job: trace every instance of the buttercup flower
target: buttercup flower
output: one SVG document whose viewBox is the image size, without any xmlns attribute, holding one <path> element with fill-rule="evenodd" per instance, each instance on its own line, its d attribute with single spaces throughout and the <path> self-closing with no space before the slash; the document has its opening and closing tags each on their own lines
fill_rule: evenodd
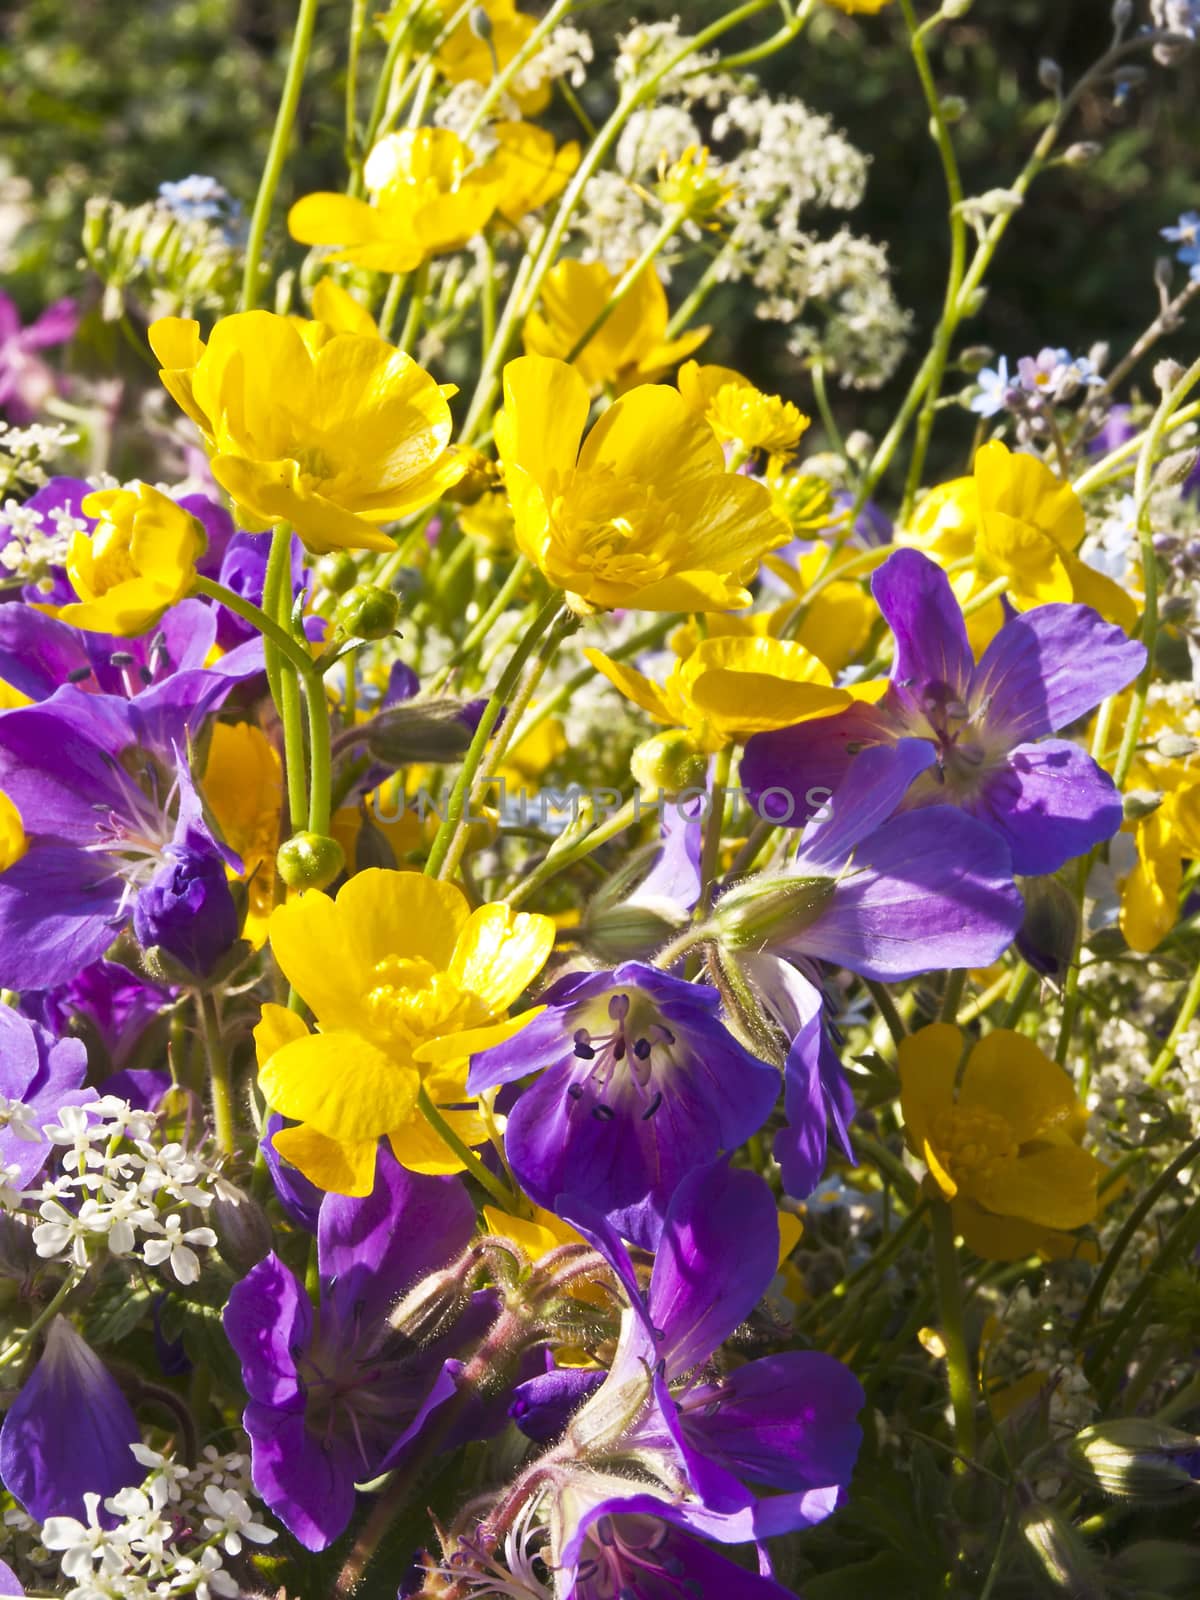
<svg viewBox="0 0 1200 1600">
<path fill-rule="evenodd" d="M 66 574 L 79 600 L 54 608 L 54 614 L 62 621 L 84 629 L 120 636 L 146 633 L 169 608 L 184 598 L 194 580 L 196 563 L 206 547 L 203 529 L 195 518 L 157 490 L 138 481 L 123 488 L 97 491 L 82 501 L 83 514 L 97 519 L 93 533 L 74 532 L 66 551 Z"/>
<path fill-rule="evenodd" d="M 996 1259 L 1017 1259 L 1034 1251 L 1048 1233 L 1077 1229 L 1095 1218 L 1102 1164 L 1079 1147 L 1087 1117 L 1068 1075 L 1024 1036 L 1010 1029 L 995 1029 L 971 1048 L 956 1092 L 955 1084 L 965 1040 L 958 1027 L 937 1022 L 905 1038 L 898 1053 L 902 1105 L 910 1147 L 925 1161 L 936 1188 L 954 1205 L 955 1225 L 978 1255 Z"/>
<path fill-rule="evenodd" d="M 552 135 L 525 121 L 496 124 L 490 131 L 497 145 L 485 160 L 477 160 L 470 149 L 450 128 L 424 127 L 387 135 L 368 155 L 362 174 L 371 202 L 335 193 L 313 193 L 296 202 L 288 215 L 289 231 L 301 244 L 335 246 L 330 258 L 389 273 L 408 272 L 429 257 L 460 249 L 498 213 L 511 223 L 558 194 L 580 159 L 577 143 L 556 149 Z"/>
<path fill-rule="evenodd" d="M 505 407 L 496 420 L 496 438 L 515 521 L 517 545 L 553 584 L 592 609 L 623 607 L 665 611 L 735 609 L 750 603 L 745 586 L 765 551 L 786 541 L 790 533 L 762 485 L 726 470 L 721 448 L 708 425 L 691 414 L 677 391 L 665 386 L 640 386 L 613 404 L 580 443 L 589 410 L 588 387 L 581 375 L 564 362 L 530 355 L 507 364 L 504 376 Z"/>
<path fill-rule="evenodd" d="M 206 803 L 224 839 L 242 862 L 239 875 L 248 887 L 248 907 L 242 934 L 256 949 L 265 941 L 269 916 L 274 908 L 276 888 L 275 857 L 280 840 L 283 785 L 279 755 L 263 731 L 249 724 L 218 723 L 213 727 L 201 789 Z"/>
<path fill-rule="evenodd" d="M 1074 554 L 1085 534 L 1084 510 L 1071 485 L 1056 477 L 1041 461 L 1030 455 L 1010 452 L 1001 442 L 992 439 L 976 453 L 974 475 L 978 498 L 978 529 L 975 546 L 975 558 L 984 576 L 1009 578 L 1009 597 L 1020 609 L 1056 601 L 1076 601 L 1088 605 L 1129 632 L 1137 620 L 1137 607 L 1121 587 L 1084 563 Z"/>
<path fill-rule="evenodd" d="M 488 0 L 472 9 L 472 14 L 462 18 L 438 47 L 434 62 L 449 82 L 455 84 L 466 81 L 489 84 L 498 71 L 503 71 L 527 42 L 536 25 L 535 19 L 518 11 L 513 0 Z M 515 96 L 523 112 L 534 115 L 548 104 L 550 97 L 549 85 L 530 92 L 517 92 Z M 434 0 L 447 23 L 459 9 L 454 0 Z M 481 26 L 475 12 L 482 13 L 485 21 Z"/>
<path fill-rule="evenodd" d="M 373 1179 L 377 1141 L 386 1135 L 398 1159 L 413 1170 L 436 1173 L 456 1172 L 463 1164 L 426 1122 L 417 1103 L 422 1086 L 459 1137 L 469 1144 L 481 1142 L 486 1133 L 475 1111 L 465 1109 L 468 1054 L 507 1037 L 513 1026 L 500 1019 L 541 969 L 553 945 L 554 923 L 547 917 L 486 904 L 472 914 L 460 889 L 417 873 L 374 868 L 351 877 L 334 898 L 309 890 L 274 911 L 268 929 L 277 963 L 315 1014 L 319 1031 L 310 1035 L 293 1012 L 267 1005 L 258 1031 L 261 1086 L 272 1108 L 303 1125 L 275 1134 L 275 1148 L 320 1187 L 352 1196 L 369 1193 Z"/>
<path fill-rule="evenodd" d="M 600 262 L 583 262 L 568 257 L 551 269 L 543 283 L 540 308 L 529 314 L 522 329 L 526 353 L 571 360 L 593 393 L 611 384 L 620 392 L 634 385 L 655 379 L 689 354 L 709 335 L 709 327 L 696 328 L 672 340 L 666 335 L 669 315 L 666 293 L 651 263 L 641 271 L 604 322 L 575 355 L 576 347 L 608 307 L 620 275 L 612 273 Z"/>
<path fill-rule="evenodd" d="M 661 688 L 639 671 L 592 648 L 584 649 L 584 656 L 624 695 L 664 726 L 687 728 L 699 749 L 720 750 L 732 741 L 741 742 L 763 730 L 783 727 L 813 717 L 823 717 L 848 708 L 856 698 L 851 691 L 834 687 L 827 667 L 799 643 L 756 634 L 744 636 L 730 633 L 698 640 L 692 649 L 676 658 Z"/>
<path fill-rule="evenodd" d="M 1154 949 L 1176 924 L 1180 913 L 1179 899 L 1184 880 L 1184 862 L 1200 860 L 1200 766 L 1179 761 L 1153 767 L 1153 778 L 1163 796 L 1158 808 L 1137 822 L 1134 833 L 1137 855 L 1136 864 L 1121 885 L 1120 928 L 1131 949 L 1144 953 Z"/>
<path fill-rule="evenodd" d="M 781 456 L 792 450 L 812 421 L 794 405 L 778 396 L 764 394 L 734 369 L 688 361 L 678 370 L 677 385 L 690 409 L 705 417 L 720 441 L 744 455 L 760 449 L 773 456 Z"/>
<path fill-rule="evenodd" d="M 290 522 L 309 549 L 319 553 L 338 548 L 392 550 L 394 542 L 378 528 L 430 505 L 461 476 L 462 465 L 447 448 L 452 428 L 446 392 L 412 359 L 375 335 L 339 332 L 325 324 L 255 311 L 222 318 L 205 345 L 194 321 L 166 317 L 152 324 L 148 334 L 169 393 L 203 432 L 210 447 L 212 474 L 237 502 L 241 521 L 259 530 L 282 521 Z"/>
</svg>

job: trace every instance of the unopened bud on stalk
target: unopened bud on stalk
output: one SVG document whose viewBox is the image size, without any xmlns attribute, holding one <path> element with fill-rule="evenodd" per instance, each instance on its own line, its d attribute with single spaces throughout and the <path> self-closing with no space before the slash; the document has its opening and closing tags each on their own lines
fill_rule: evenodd
<svg viewBox="0 0 1200 1600">
<path fill-rule="evenodd" d="M 218 1194 L 208 1213 L 208 1219 L 217 1235 L 217 1246 L 222 1259 L 239 1275 L 245 1275 L 272 1250 L 274 1241 L 271 1225 L 261 1205 L 248 1194 L 238 1190 L 236 1199 L 231 1193 Z"/>
<path fill-rule="evenodd" d="M 960 370 L 968 374 L 975 374 L 995 361 L 996 353 L 992 347 L 984 345 L 968 346 L 961 352 L 957 363 Z"/>
<path fill-rule="evenodd" d="M 1156 742 L 1157 752 L 1168 760 L 1184 760 L 1200 751 L 1200 740 L 1189 735 L 1176 732 L 1169 732 L 1161 735 Z"/>
<path fill-rule="evenodd" d="M 335 838 L 301 830 L 281 845 L 276 858 L 277 870 L 286 886 L 293 889 L 323 889 L 339 875 L 345 864 L 342 847 Z"/>
<path fill-rule="evenodd" d="M 372 585 L 357 584 L 345 593 L 340 601 L 335 614 L 336 625 L 348 636 L 371 640 L 385 639 L 394 632 L 398 621 L 400 605 L 399 597 L 391 590 Z"/>
<path fill-rule="evenodd" d="M 709 925 L 719 943 L 730 951 L 768 949 L 784 945 L 811 923 L 834 895 L 834 882 L 827 877 L 799 877 L 782 874 L 762 874 L 734 885 L 721 899 Z"/>
<path fill-rule="evenodd" d="M 1123 815 L 1125 821 L 1138 821 L 1152 814 L 1162 804 L 1163 796 L 1161 792 L 1145 790 L 1134 790 L 1123 795 Z"/>
<path fill-rule="evenodd" d="M 1064 978 L 1074 957 L 1079 930 L 1079 909 L 1075 897 L 1060 880 L 1054 877 L 1024 878 L 1021 886 L 1025 904 L 1024 919 L 1016 940 L 1017 948 L 1032 969 L 1040 975 L 1055 980 Z"/>
<path fill-rule="evenodd" d="M 585 911 L 580 931 L 587 948 L 608 966 L 638 959 L 647 959 L 679 931 L 683 924 L 682 916 L 670 916 L 665 902 L 662 908 L 634 903 L 617 903 L 603 904 L 593 901 Z"/>
<path fill-rule="evenodd" d="M 1061 92 L 1062 82 L 1062 70 L 1059 64 L 1051 58 L 1047 57 L 1041 59 L 1038 64 L 1038 78 L 1041 85 L 1050 92 L 1057 95 Z"/>
<path fill-rule="evenodd" d="M 1105 1493 L 1119 1498 L 1158 1501 L 1194 1491 L 1200 1470 L 1200 1436 L 1144 1418 L 1130 1417 L 1090 1426 L 1077 1435 L 1069 1448 L 1074 1469 Z"/>
<path fill-rule="evenodd" d="M 1020 1521 L 1023 1534 L 1055 1589 L 1073 1600 L 1102 1600 L 1108 1592 L 1099 1565 L 1076 1530 L 1049 1506 L 1038 1503 L 1030 1505 L 1023 1511 Z"/>
<path fill-rule="evenodd" d="M 652 797 L 660 795 L 671 797 L 689 789 L 703 788 L 706 779 L 707 757 L 699 751 L 690 736 L 681 730 L 673 730 L 653 736 L 635 747 L 630 759 L 631 773 L 638 785 Z"/>
<path fill-rule="evenodd" d="M 946 95 L 941 98 L 940 103 L 943 120 L 949 124 L 954 124 L 961 120 L 968 108 L 968 102 L 962 96 L 954 95 Z"/>
<path fill-rule="evenodd" d="M 1062 163 L 1068 167 L 1079 168 L 1089 165 L 1097 159 L 1102 151 L 1102 146 L 1097 141 L 1078 141 L 1067 147 L 1061 158 Z"/>
<path fill-rule="evenodd" d="M 356 584 L 358 577 L 358 564 L 346 550 L 330 551 L 319 559 L 316 569 L 316 577 L 321 587 L 333 594 L 344 595 Z"/>
<path fill-rule="evenodd" d="M 941 15 L 950 20 L 956 20 L 966 16 L 972 8 L 974 0 L 943 0 Z"/>
</svg>

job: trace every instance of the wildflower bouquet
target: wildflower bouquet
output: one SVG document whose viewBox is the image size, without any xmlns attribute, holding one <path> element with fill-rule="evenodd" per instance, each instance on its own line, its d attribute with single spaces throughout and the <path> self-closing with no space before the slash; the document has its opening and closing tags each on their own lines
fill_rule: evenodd
<svg viewBox="0 0 1200 1600">
<path fill-rule="evenodd" d="M 1199 1441 L 1200 732 L 1196 512 L 1200 367 L 1159 358 L 1200 287 L 1200 216 L 1163 221 L 1176 258 L 1155 268 L 1161 307 L 1131 349 L 996 356 L 967 344 L 993 261 L 1045 170 L 1098 160 L 1077 112 L 1186 61 L 1200 24 L 1193 0 L 1115 0 L 1096 59 L 1075 80 L 1043 61 L 1036 137 L 1023 169 L 967 194 L 954 132 L 962 107 L 940 57 L 971 0 L 748 0 L 696 28 L 629 19 L 612 49 L 587 34 L 579 1 L 341 5 L 339 74 L 313 45 L 317 0 L 301 0 L 268 157 L 248 220 L 215 178 L 176 181 L 139 207 L 95 197 L 84 226 L 86 316 L 120 334 L 152 370 L 114 388 L 55 368 L 82 308 L 56 302 L 28 324 L 0 297 L 0 986 L 0 1593 L 48 1596 L 633 1600 L 1194 1595 Z M 859 204 L 868 160 L 818 109 L 760 91 L 755 65 L 890 27 L 906 41 L 949 199 L 945 308 L 922 354 L 878 244 L 826 219 Z M 787 397 L 707 357 L 722 293 L 746 300 L 791 359 Z M 339 183 L 281 201 L 302 92 L 345 110 Z M 907 386 L 886 432 L 844 434 L 838 417 L 899 373 Z M 961 469 L 931 484 L 931 450 Z"/>
</svg>

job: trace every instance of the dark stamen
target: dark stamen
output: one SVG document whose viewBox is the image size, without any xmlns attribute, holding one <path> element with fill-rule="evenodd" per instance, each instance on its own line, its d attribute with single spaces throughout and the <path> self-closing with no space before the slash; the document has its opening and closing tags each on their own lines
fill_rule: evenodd
<svg viewBox="0 0 1200 1600">
<path fill-rule="evenodd" d="M 615 1021 L 624 1021 L 628 1015 L 630 1007 L 630 1000 L 627 994 L 622 993 L 610 997 L 608 1009 L 610 1017 Z"/>
<path fill-rule="evenodd" d="M 633 1045 L 633 1053 L 638 1059 L 643 1061 L 649 1058 L 652 1048 L 650 1041 L 644 1038 L 638 1038 Z"/>
<path fill-rule="evenodd" d="M 647 1108 L 642 1114 L 641 1120 L 650 1120 L 654 1116 L 661 1105 L 663 1100 L 663 1095 L 662 1091 L 657 1091 Z"/>
<path fill-rule="evenodd" d="M 71 684 L 75 684 L 84 681 L 91 676 L 92 668 L 85 665 L 72 670 L 67 675 L 66 681 Z"/>
<path fill-rule="evenodd" d="M 615 1114 L 612 1108 L 605 1104 L 601 1103 L 592 1108 L 592 1114 L 595 1119 L 603 1122 L 607 1122 L 612 1120 Z"/>
<path fill-rule="evenodd" d="M 110 657 L 110 663 L 114 666 L 120 668 L 124 668 L 134 664 L 135 658 L 132 653 L 125 651 L 114 651 Z"/>
</svg>

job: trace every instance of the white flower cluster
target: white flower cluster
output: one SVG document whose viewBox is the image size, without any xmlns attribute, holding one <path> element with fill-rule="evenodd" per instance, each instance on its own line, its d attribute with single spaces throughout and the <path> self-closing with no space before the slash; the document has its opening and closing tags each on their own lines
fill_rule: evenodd
<svg viewBox="0 0 1200 1600">
<path fill-rule="evenodd" d="M 801 324 L 792 329 L 787 345 L 794 354 L 818 358 L 829 370 L 838 373 L 842 387 L 875 388 L 888 380 L 904 354 L 912 315 L 900 307 L 892 292 L 886 250 L 880 245 L 843 229 L 827 240 L 812 239 L 797 251 L 794 271 L 783 297 L 784 307 L 798 288 L 817 306 L 821 324 Z M 773 313 L 760 305 L 758 315 L 769 316 Z"/>
<path fill-rule="evenodd" d="M 22 583 L 39 583 L 49 592 L 54 581 L 47 575 L 50 568 L 63 565 L 71 534 L 88 532 L 88 524 L 72 515 L 66 507 L 54 507 L 42 514 L 10 498 L 0 505 L 0 525 L 7 528 L 8 540 L 0 549 L 0 567 Z"/>
<path fill-rule="evenodd" d="M 62 424 L 32 424 L 26 427 L 10 426 L 0 421 L 0 491 L 22 484 L 36 488 L 44 485 L 49 479 L 48 465 L 64 454 L 67 449 L 78 441 L 79 435 Z"/>
<path fill-rule="evenodd" d="M 637 24 L 619 39 L 615 73 L 618 84 L 625 89 L 662 75 L 657 85 L 657 99 L 677 98 L 688 104 L 699 104 L 713 110 L 741 91 L 749 80 L 729 73 L 712 70 L 719 59 L 717 52 L 690 52 L 668 70 L 668 64 L 689 46 L 691 36 L 683 33 L 677 16 L 671 20 Z"/>
<path fill-rule="evenodd" d="M 165 1267 L 181 1285 L 195 1282 L 201 1273 L 197 1249 L 215 1246 L 218 1236 L 207 1226 L 189 1226 L 188 1208 L 206 1210 L 218 1196 L 236 1201 L 239 1195 L 202 1156 L 176 1142 L 157 1144 L 152 1139 L 157 1119 L 113 1097 L 103 1097 L 86 1105 L 61 1107 L 57 1121 L 43 1125 L 41 1133 L 62 1152 L 61 1174 L 24 1193 L 0 1187 L 0 1203 L 13 1210 L 34 1202 L 41 1220 L 31 1232 L 37 1255 L 45 1260 L 66 1259 L 82 1272 L 99 1250 L 119 1259 L 137 1255 L 148 1267 Z"/>
<path fill-rule="evenodd" d="M 246 1458 L 239 1454 L 222 1456 L 209 1446 L 196 1468 L 188 1468 L 138 1443 L 130 1447 L 148 1473 L 140 1487 L 125 1489 L 103 1501 L 104 1510 L 120 1520 L 111 1528 L 100 1526 L 100 1496 L 85 1495 L 86 1522 L 67 1516 L 49 1518 L 40 1531 L 44 1548 L 58 1555 L 62 1576 L 72 1583 L 65 1600 L 158 1600 L 187 1595 L 202 1600 L 240 1595 L 242 1587 L 225 1568 L 225 1557 L 238 1557 L 247 1545 L 267 1545 L 277 1537 L 276 1531 L 257 1519 Z"/>
<path fill-rule="evenodd" d="M 569 23 L 553 28 L 536 53 L 512 76 L 511 87 L 514 93 L 522 96 L 534 93 L 548 83 L 564 82 L 575 88 L 582 87 L 586 80 L 588 67 L 594 58 L 594 46 L 589 34 Z"/>
</svg>

